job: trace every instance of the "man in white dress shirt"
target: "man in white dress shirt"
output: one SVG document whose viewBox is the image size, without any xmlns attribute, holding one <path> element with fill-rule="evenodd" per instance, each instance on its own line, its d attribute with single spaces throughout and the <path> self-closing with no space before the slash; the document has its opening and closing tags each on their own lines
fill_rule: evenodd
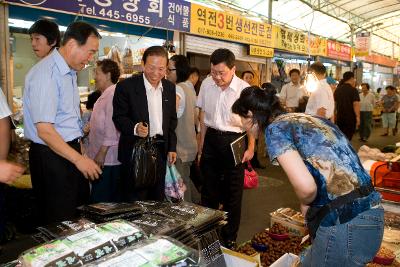
<svg viewBox="0 0 400 267">
<path fill-rule="evenodd" d="M 290 79 L 291 77 L 291 82 L 286 84 L 283 86 L 279 96 L 282 103 L 288 112 L 295 112 L 297 109 L 302 98 L 307 95 L 304 87 L 300 83 L 300 70 L 296 69 L 292 69 L 289 73 Z"/>
<path fill-rule="evenodd" d="M 197 105 L 200 109 L 200 121 L 201 129 L 200 133 L 199 152 L 201 155 L 201 168 L 204 179 L 204 183 L 202 189 L 202 205 L 212 208 L 217 209 L 222 202 L 224 210 L 228 212 L 228 224 L 223 227 L 221 231 L 221 240 L 225 246 L 230 247 L 234 246 L 240 223 L 242 194 L 243 190 L 244 172 L 244 163 L 236 165 L 230 145 L 233 141 L 243 135 L 243 131 L 240 118 L 232 113 L 231 108 L 233 104 L 239 97 L 243 89 L 250 85 L 235 75 L 235 56 L 229 49 L 218 49 L 213 52 L 210 59 L 211 67 L 211 75 L 204 80 L 201 86 L 198 98 Z M 254 156 L 254 137 L 248 133 L 248 147 L 244 154 L 242 163 L 249 160 Z"/>
<path fill-rule="evenodd" d="M 312 74 L 316 76 L 317 82 L 317 87 L 315 91 L 311 93 L 311 95 L 308 101 L 305 113 L 307 114 L 319 116 L 324 118 L 333 120 L 334 114 L 334 99 L 332 90 L 326 80 L 326 67 L 320 62 L 315 62 L 310 66 L 310 70 Z"/>
</svg>

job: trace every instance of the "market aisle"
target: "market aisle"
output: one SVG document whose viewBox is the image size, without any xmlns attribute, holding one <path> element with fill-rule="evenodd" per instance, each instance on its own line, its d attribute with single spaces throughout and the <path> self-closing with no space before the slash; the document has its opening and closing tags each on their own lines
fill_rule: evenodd
<svg viewBox="0 0 400 267">
<path fill-rule="evenodd" d="M 289 207 L 299 211 L 299 206 L 298 201 L 290 184 L 286 175 L 280 167 L 271 165 L 266 159 L 260 157 L 262 163 L 268 166 L 264 169 L 257 169 L 258 174 L 261 176 L 259 188 L 251 190 L 245 190 L 243 197 L 241 223 L 237 240 L 238 244 L 250 240 L 254 234 L 270 226 L 270 217 L 269 213 L 281 207 Z M 368 143 L 363 143 L 358 140 L 358 132 L 353 138 L 352 144 L 357 153 L 359 147 L 365 144 L 371 147 L 375 147 L 381 149 L 387 145 L 392 145 L 400 141 L 400 133 L 396 136 L 381 137 L 383 129 L 375 127 L 370 138 Z"/>
</svg>

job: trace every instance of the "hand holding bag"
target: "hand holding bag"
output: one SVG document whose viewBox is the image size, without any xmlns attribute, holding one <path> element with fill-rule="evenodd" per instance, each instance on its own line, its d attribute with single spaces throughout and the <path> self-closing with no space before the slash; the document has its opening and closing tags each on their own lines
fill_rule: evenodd
<svg viewBox="0 0 400 267">
<path fill-rule="evenodd" d="M 249 161 L 247 161 L 247 165 L 245 169 L 244 180 L 244 189 L 248 189 L 257 188 L 259 182 L 258 175 L 251 165 Z"/>
<path fill-rule="evenodd" d="M 133 148 L 132 154 L 131 167 L 131 178 L 134 180 L 135 188 L 146 188 L 154 186 L 156 183 L 157 178 L 156 174 L 157 166 L 157 149 L 155 145 L 150 138 L 140 138 L 135 144 Z"/>
</svg>

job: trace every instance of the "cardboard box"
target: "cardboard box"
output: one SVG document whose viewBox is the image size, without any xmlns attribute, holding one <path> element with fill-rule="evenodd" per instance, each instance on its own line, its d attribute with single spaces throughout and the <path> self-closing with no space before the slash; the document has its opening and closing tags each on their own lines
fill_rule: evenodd
<svg viewBox="0 0 400 267">
<path fill-rule="evenodd" d="M 274 223 L 279 223 L 288 228 L 289 229 L 289 233 L 293 235 L 300 236 L 302 237 L 306 235 L 306 227 L 302 226 L 299 225 L 291 222 L 287 219 L 281 217 L 275 216 L 272 213 L 271 216 L 271 228 Z"/>
<path fill-rule="evenodd" d="M 221 247 L 224 257 L 226 265 L 226 266 L 231 267 L 261 267 L 260 261 L 258 258 L 258 261 L 254 258 L 241 253 L 236 252 L 223 247 Z M 258 257 L 259 259 L 259 255 L 258 253 Z"/>
<path fill-rule="evenodd" d="M 283 255 L 276 261 L 269 267 L 288 267 L 297 266 L 293 264 L 298 261 L 299 257 L 298 256 L 291 253 L 287 253 Z"/>
</svg>

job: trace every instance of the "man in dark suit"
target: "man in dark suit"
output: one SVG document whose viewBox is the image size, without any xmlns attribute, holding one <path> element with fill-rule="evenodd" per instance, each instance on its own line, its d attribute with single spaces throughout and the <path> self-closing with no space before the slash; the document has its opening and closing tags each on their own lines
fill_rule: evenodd
<svg viewBox="0 0 400 267">
<path fill-rule="evenodd" d="M 147 49 L 143 55 L 142 62 L 143 74 L 135 75 L 117 84 L 113 101 L 113 120 L 117 128 L 121 133 L 119 143 L 118 160 L 122 163 L 121 174 L 123 193 L 123 201 L 146 200 L 164 200 L 164 196 L 166 165 L 167 159 L 170 165 L 176 162 L 176 145 L 177 141 L 175 130 L 177 125 L 176 106 L 175 85 L 165 79 L 166 72 L 168 67 L 168 55 L 166 50 L 160 46 L 154 46 Z M 134 181 L 130 172 L 131 164 L 132 150 L 135 143 L 139 140 L 148 136 L 148 135 L 154 140 L 158 150 L 157 157 L 157 182 L 153 187 L 140 189 L 135 188 Z"/>
</svg>

